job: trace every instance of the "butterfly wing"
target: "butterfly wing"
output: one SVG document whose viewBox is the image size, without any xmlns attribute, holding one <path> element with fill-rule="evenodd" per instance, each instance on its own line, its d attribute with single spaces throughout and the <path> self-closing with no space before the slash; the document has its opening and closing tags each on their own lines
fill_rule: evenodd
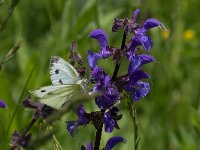
<svg viewBox="0 0 200 150">
<path fill-rule="evenodd" d="M 52 82 L 53 85 L 57 85 L 70 84 L 76 84 L 80 79 L 79 75 L 75 68 L 67 62 L 61 58 L 57 56 L 52 56 L 50 60 L 50 78 Z"/>
<path fill-rule="evenodd" d="M 67 85 L 58 85 L 46 86 L 34 91 L 31 91 L 31 95 L 32 94 L 37 97 L 40 98 L 40 102 L 55 109 L 60 109 L 64 103 L 65 103 L 70 100 L 85 94 L 85 92 L 82 86 L 78 84 L 69 84 Z"/>
<path fill-rule="evenodd" d="M 45 86 L 40 88 L 36 90 L 30 90 L 29 93 L 30 93 L 36 97 L 38 98 L 42 98 L 49 93 L 53 91 L 57 90 L 61 88 L 64 88 L 66 86 L 64 85 L 53 85 L 55 86 L 51 85 L 49 86 Z"/>
<path fill-rule="evenodd" d="M 61 58 L 57 56 L 52 56 L 50 60 L 50 78 L 52 82 L 53 85 L 49 86 L 42 87 L 36 90 L 30 91 L 31 94 L 39 98 L 41 102 L 41 103 L 45 104 L 55 109 L 60 109 L 64 103 L 71 99 L 73 99 L 77 97 L 80 97 L 86 93 L 86 91 L 84 85 L 82 85 L 83 81 L 84 80 L 81 80 L 78 73 L 74 67 Z"/>
</svg>

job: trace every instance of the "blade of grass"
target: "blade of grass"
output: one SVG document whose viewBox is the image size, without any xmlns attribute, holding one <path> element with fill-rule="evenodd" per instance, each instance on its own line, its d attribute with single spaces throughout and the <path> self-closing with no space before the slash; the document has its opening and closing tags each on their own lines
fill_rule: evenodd
<svg viewBox="0 0 200 150">
<path fill-rule="evenodd" d="M 8 125 L 8 127 L 6 131 L 6 134 L 3 139 L 1 143 L 1 146 L 3 150 L 5 148 L 5 144 L 7 141 L 7 140 L 10 130 L 12 123 L 15 117 L 17 112 L 20 105 L 19 105 L 21 102 L 26 89 L 29 82 L 31 78 L 32 74 L 34 70 L 34 67 L 33 67 L 29 75 L 24 87 L 20 96 L 17 102 L 17 104 L 13 114 Z"/>
<path fill-rule="evenodd" d="M 3 31 L 8 21 L 11 17 L 15 8 L 20 1 L 21 0 L 12 0 L 10 5 L 7 11 L 7 13 L 4 17 L 0 23 L 0 33 Z"/>
<path fill-rule="evenodd" d="M 20 41 L 19 41 L 10 49 L 12 50 L 9 50 L 7 54 L 6 53 L 6 57 L 5 55 L 2 61 L 0 61 L 0 71 L 3 67 L 3 65 L 13 57 L 17 54 L 16 53 L 20 47 L 22 42 Z"/>
</svg>

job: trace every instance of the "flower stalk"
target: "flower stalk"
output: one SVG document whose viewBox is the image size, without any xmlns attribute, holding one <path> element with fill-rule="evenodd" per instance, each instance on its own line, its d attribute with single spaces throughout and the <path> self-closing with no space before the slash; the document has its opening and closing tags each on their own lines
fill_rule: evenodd
<svg viewBox="0 0 200 150">
<path fill-rule="evenodd" d="M 119 71 L 120 66 L 122 57 L 123 55 L 123 51 L 125 47 L 126 39 L 127 35 L 127 31 L 125 30 L 124 30 L 122 39 L 121 50 L 118 50 L 117 54 L 115 54 L 119 57 L 118 58 L 116 61 L 116 65 L 112 76 L 112 80 L 113 82 L 116 78 Z"/>
<path fill-rule="evenodd" d="M 99 125 L 99 126 L 96 130 L 96 137 L 95 135 L 96 139 L 95 137 L 95 143 L 94 150 L 99 150 L 101 138 L 103 125 L 102 121 Z"/>
<path fill-rule="evenodd" d="M 129 112 L 133 125 L 134 131 L 134 150 L 138 150 L 139 142 L 140 141 L 139 130 L 137 115 L 136 109 L 135 109 L 133 104 L 132 101 L 131 96 L 129 96 L 127 108 Z"/>
<path fill-rule="evenodd" d="M 120 129 L 118 122 L 122 117 L 122 114 L 119 114 L 119 109 L 117 104 L 126 99 L 122 99 L 121 94 L 124 90 L 130 97 L 127 98 L 127 106 L 134 128 L 134 149 L 138 150 L 139 142 L 140 141 L 138 123 L 136 111 L 132 102 L 138 101 L 146 96 L 150 90 L 150 84 L 143 80 L 150 78 L 150 75 L 142 69 L 143 65 L 156 61 L 152 56 L 142 53 L 142 48 L 146 51 L 150 51 L 153 45 L 151 38 L 145 33 L 150 29 L 158 26 L 162 23 L 155 19 L 147 19 L 141 26 L 136 22 L 136 18 L 140 12 L 138 8 L 131 18 L 119 19 L 115 18 L 112 30 L 113 32 L 117 32 L 118 30 L 123 29 L 123 34 L 120 48 L 113 47 L 108 45 L 108 38 L 104 30 L 100 29 L 96 29 L 90 32 L 89 37 L 97 40 L 100 46 L 100 52 L 94 52 L 88 50 L 87 58 L 90 71 L 90 79 L 83 83 L 78 82 L 83 80 L 79 74 L 85 75 L 85 66 L 83 66 L 83 59 L 77 50 L 77 46 L 75 42 L 72 43 L 71 52 L 69 59 L 72 66 L 59 57 L 54 57 L 53 62 L 50 63 L 50 77 L 52 81 L 52 85 L 44 87 L 31 93 L 42 101 L 34 102 L 29 98 L 23 102 L 24 106 L 32 108 L 35 112 L 31 121 L 22 133 L 21 136 L 18 132 L 14 132 L 12 141 L 11 142 L 11 147 L 13 150 L 21 147 L 26 148 L 31 136 L 29 132 L 32 127 L 39 117 L 46 120 L 47 125 L 50 124 L 68 111 L 73 104 L 79 104 L 76 112 L 77 116 L 77 120 L 67 121 L 66 128 L 72 137 L 76 135 L 80 126 L 85 126 L 89 124 L 93 124 L 96 130 L 96 134 L 93 148 L 93 141 L 90 141 L 86 146 L 82 146 L 81 149 L 92 150 L 99 150 L 100 148 L 101 138 L 103 130 L 108 133 L 112 132 L 116 129 Z M 78 94 L 80 89 L 84 91 L 86 96 L 82 99 L 89 99 L 93 98 L 99 109 L 97 111 L 87 112 L 82 104 L 84 100 L 73 100 L 73 96 Z M 104 69 L 97 65 L 100 59 L 107 59 L 108 57 L 112 57 L 115 63 L 115 67 L 112 76 L 105 72 Z M 121 142 L 126 142 L 121 136 L 114 136 L 108 140 L 104 148 L 106 150 L 111 150 L 116 145 Z M 121 63 L 124 58 L 129 61 L 127 72 L 121 76 L 118 75 Z M 53 134 L 53 141 L 57 149 L 62 149 L 62 148 Z M 132 35 L 131 39 L 127 39 L 128 35 Z M 81 67 L 73 67 L 81 64 Z M 59 111 L 55 111 L 56 108 Z M 56 103 L 61 101 L 61 103 Z"/>
</svg>

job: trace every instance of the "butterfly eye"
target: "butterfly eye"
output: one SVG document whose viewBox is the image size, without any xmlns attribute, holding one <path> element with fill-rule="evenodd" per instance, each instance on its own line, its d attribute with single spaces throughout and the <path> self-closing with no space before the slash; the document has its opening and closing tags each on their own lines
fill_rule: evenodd
<svg viewBox="0 0 200 150">
<path fill-rule="evenodd" d="M 46 90 L 41 90 L 41 92 L 46 92 Z"/>
</svg>

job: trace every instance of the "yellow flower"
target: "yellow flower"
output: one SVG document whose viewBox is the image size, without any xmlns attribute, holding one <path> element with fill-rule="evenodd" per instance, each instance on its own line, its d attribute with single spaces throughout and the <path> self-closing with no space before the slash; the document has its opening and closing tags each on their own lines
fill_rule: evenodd
<svg viewBox="0 0 200 150">
<path fill-rule="evenodd" d="M 162 38 L 166 40 L 167 39 L 168 39 L 170 35 L 170 31 L 169 30 L 165 30 L 161 32 Z"/>
<path fill-rule="evenodd" d="M 188 41 L 192 40 L 195 36 L 196 32 L 194 30 L 188 29 L 184 31 L 183 36 L 184 40 Z"/>
</svg>

